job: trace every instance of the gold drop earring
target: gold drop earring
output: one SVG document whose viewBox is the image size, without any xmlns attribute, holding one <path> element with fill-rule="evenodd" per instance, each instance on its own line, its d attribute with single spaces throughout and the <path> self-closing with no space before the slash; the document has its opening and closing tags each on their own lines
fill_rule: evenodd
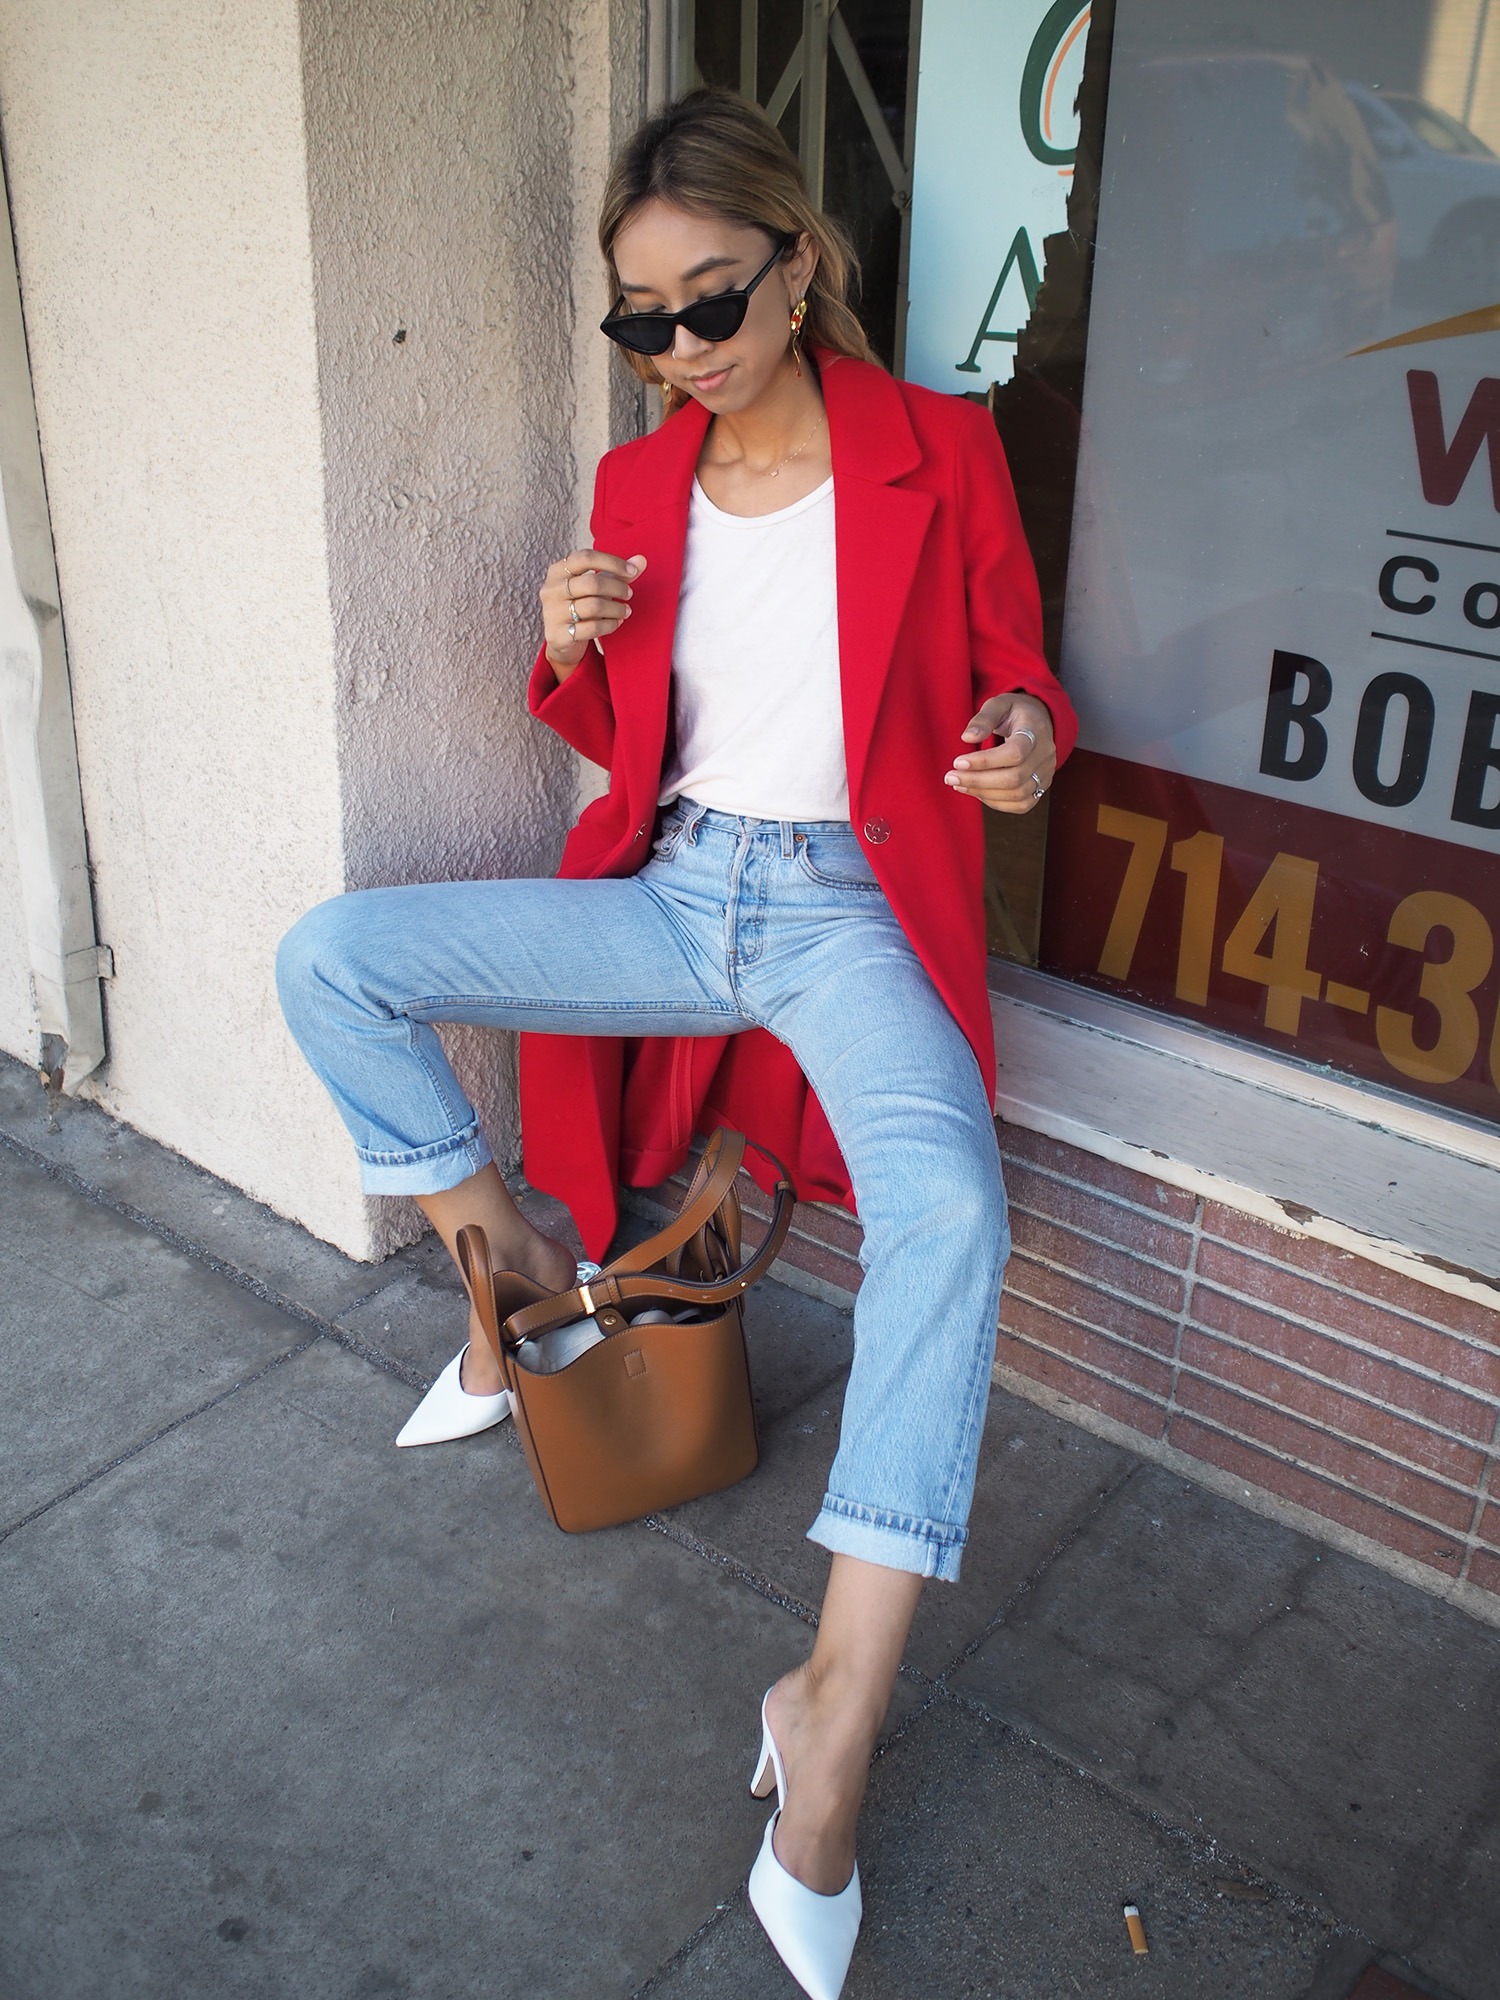
<svg viewBox="0 0 1500 2000">
<path fill-rule="evenodd" d="M 807 301 L 804 295 L 790 315 L 791 339 L 791 349 L 798 378 L 802 373 L 799 346 L 799 337 L 807 309 Z"/>
</svg>

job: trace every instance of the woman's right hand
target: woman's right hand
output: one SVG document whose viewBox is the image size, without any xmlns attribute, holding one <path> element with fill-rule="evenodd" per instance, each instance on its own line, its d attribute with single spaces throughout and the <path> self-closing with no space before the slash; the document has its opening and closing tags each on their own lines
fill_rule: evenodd
<svg viewBox="0 0 1500 2000">
<path fill-rule="evenodd" d="M 646 557 L 638 555 L 628 559 L 589 549 L 575 550 L 549 568 L 539 594 L 543 612 L 546 656 L 560 683 L 581 663 L 589 643 L 611 636 L 630 615 L 631 585 L 646 567 Z"/>
</svg>

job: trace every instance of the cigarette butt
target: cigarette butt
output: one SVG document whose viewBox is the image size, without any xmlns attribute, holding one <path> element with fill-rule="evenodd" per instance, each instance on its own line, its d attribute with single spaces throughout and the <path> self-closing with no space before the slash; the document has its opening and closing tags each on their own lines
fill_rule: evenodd
<svg viewBox="0 0 1500 2000">
<path fill-rule="evenodd" d="M 1146 1955 L 1149 1949 L 1143 1924 L 1137 1906 L 1127 1904 L 1124 1908 L 1124 1915 L 1133 1949 L 1136 1955 Z"/>
</svg>

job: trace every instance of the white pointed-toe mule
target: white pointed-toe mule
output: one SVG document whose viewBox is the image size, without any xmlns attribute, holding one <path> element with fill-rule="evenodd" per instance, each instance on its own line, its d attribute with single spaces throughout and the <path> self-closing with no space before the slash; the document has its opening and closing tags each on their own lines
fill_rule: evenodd
<svg viewBox="0 0 1500 2000">
<path fill-rule="evenodd" d="M 773 1840 L 781 1810 L 779 1806 L 767 1823 L 761 1848 L 749 1876 L 749 1899 L 758 1919 L 791 1974 L 811 2000 L 839 2000 L 861 1923 L 862 1905 L 857 1864 L 845 1889 L 832 1896 L 813 1891 L 786 1870 L 775 1855 Z"/>
<path fill-rule="evenodd" d="M 461 1386 L 461 1364 L 469 1346 L 468 1342 L 440 1373 L 395 1440 L 399 1448 L 449 1441 L 477 1434 L 504 1421 L 511 1413 L 510 1393 L 503 1389 L 491 1396 L 473 1395 Z M 601 1274 L 599 1265 L 582 1261 L 577 1266 L 576 1283 L 587 1283 Z"/>
<path fill-rule="evenodd" d="M 512 1412 L 509 1391 L 502 1389 L 494 1395 L 476 1395 L 464 1390 L 460 1379 L 463 1359 L 468 1350 L 468 1342 L 438 1376 L 397 1437 L 396 1444 L 401 1447 L 429 1444 L 475 1435 L 502 1422 Z"/>
<path fill-rule="evenodd" d="M 760 1850 L 749 1877 L 748 1894 L 758 1919 L 785 1965 L 811 2000 L 838 2000 L 861 1924 L 862 1904 L 857 1863 L 845 1888 L 833 1896 L 811 1890 L 786 1870 L 774 1852 L 774 1832 L 787 1796 L 784 1767 L 765 1712 L 770 1689 L 762 1703 L 762 1747 L 750 1787 L 754 1797 L 768 1797 L 774 1782 L 778 1803 L 767 1824 Z"/>
</svg>

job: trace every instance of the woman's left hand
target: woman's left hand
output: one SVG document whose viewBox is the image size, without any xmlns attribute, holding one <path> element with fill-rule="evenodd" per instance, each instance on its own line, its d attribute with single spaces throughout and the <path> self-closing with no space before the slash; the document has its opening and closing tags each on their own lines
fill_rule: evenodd
<svg viewBox="0 0 1500 2000">
<path fill-rule="evenodd" d="M 1057 767 L 1051 714 L 1043 702 L 1024 693 L 995 696 L 986 702 L 962 734 L 966 744 L 980 743 L 992 735 L 999 740 L 988 750 L 967 749 L 958 756 L 944 782 L 999 813 L 1022 814 L 1032 811 L 1049 788 Z"/>
</svg>

